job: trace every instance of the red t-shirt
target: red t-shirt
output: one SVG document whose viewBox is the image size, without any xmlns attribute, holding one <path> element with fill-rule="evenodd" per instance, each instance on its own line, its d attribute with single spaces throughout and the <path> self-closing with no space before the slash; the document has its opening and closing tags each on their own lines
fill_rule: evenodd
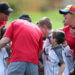
<svg viewBox="0 0 75 75">
<path fill-rule="evenodd" d="M 73 49 L 74 53 L 74 57 L 75 55 L 75 36 L 73 36 L 70 32 L 71 27 L 69 25 L 63 28 L 64 33 L 65 31 L 66 40 L 71 49 Z"/>
<path fill-rule="evenodd" d="M 10 62 L 21 61 L 23 61 L 33 63 L 38 65 L 39 61 L 39 51 L 42 49 L 43 45 L 42 33 L 40 32 L 39 28 L 34 25 L 33 24 L 28 22 L 24 20 L 19 19 L 14 21 L 9 25 L 9 26 L 4 35 L 4 37 L 7 37 L 11 39 L 12 40 L 12 44 L 11 49 L 12 51 L 10 59 Z"/>
<path fill-rule="evenodd" d="M 0 28 L 3 24 L 4 27 L 6 25 L 6 21 L 2 22 L 0 20 Z"/>
</svg>

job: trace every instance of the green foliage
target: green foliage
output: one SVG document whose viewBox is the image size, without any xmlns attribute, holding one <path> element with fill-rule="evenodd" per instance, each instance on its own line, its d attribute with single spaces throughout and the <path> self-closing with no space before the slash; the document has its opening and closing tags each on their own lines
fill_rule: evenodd
<svg viewBox="0 0 75 75">
<path fill-rule="evenodd" d="M 36 23 L 40 18 L 45 17 L 49 17 L 52 22 L 53 26 L 53 28 L 54 30 L 59 28 L 63 27 L 63 22 L 62 24 L 63 19 L 62 15 L 59 14 L 58 10 L 52 10 L 54 11 L 42 12 L 21 12 L 23 13 L 19 12 L 16 12 L 12 13 L 7 24 L 8 24 L 12 21 L 16 19 L 22 14 L 29 14 L 31 17 L 33 23 L 36 24 Z"/>
</svg>

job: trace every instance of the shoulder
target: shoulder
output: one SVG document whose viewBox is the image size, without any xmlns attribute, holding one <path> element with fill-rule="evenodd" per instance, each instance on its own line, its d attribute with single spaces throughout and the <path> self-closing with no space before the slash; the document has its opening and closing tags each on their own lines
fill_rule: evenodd
<svg viewBox="0 0 75 75">
<path fill-rule="evenodd" d="M 70 29 L 70 28 L 69 24 L 68 26 L 65 27 L 61 30 L 65 31 Z"/>
<path fill-rule="evenodd" d="M 28 22 L 26 20 L 18 19 L 15 20 L 10 23 L 11 25 L 16 24 L 26 23 Z M 24 22 L 25 20 L 26 22 Z"/>
<path fill-rule="evenodd" d="M 60 46 L 53 48 L 53 49 L 57 55 L 61 56 L 62 54 L 62 50 L 63 50 L 62 46 Z"/>
</svg>

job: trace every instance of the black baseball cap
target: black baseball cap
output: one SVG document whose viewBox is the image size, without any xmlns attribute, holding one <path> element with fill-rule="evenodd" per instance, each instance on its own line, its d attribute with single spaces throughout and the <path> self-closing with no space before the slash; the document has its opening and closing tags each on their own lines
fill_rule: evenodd
<svg viewBox="0 0 75 75">
<path fill-rule="evenodd" d="M 31 17 L 27 14 L 21 14 L 23 15 L 19 16 L 19 19 L 29 20 L 27 21 L 31 22 Z"/>
<path fill-rule="evenodd" d="M 13 9 L 9 7 L 9 5 L 5 2 L 0 2 L 0 12 L 5 13 L 7 15 L 13 11 Z"/>
</svg>

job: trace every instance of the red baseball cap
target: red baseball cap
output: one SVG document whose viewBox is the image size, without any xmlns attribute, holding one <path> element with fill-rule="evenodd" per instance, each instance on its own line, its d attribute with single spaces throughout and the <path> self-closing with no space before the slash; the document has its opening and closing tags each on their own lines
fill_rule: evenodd
<svg viewBox="0 0 75 75">
<path fill-rule="evenodd" d="M 59 13 L 62 14 L 71 13 L 75 13 L 75 5 L 69 5 L 67 6 L 66 7 L 66 8 L 59 10 Z"/>
</svg>

